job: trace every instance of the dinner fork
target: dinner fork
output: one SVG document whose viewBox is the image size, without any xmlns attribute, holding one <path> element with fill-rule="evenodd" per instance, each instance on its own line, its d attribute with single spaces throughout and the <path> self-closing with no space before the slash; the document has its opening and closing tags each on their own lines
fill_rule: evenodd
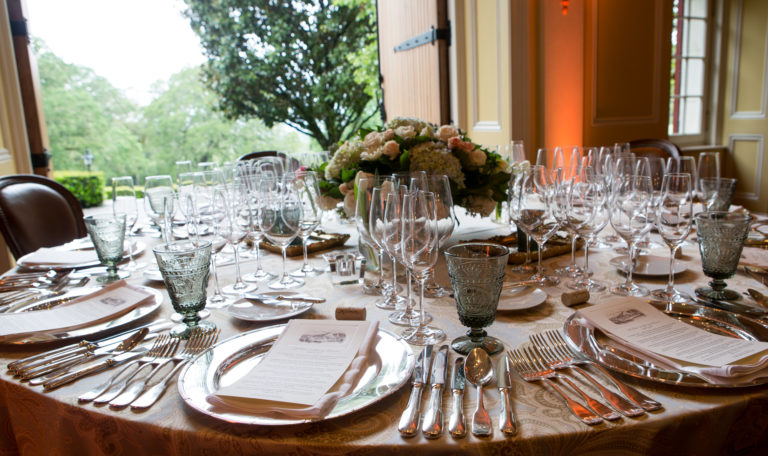
<svg viewBox="0 0 768 456">
<path fill-rule="evenodd" d="M 589 425 L 593 425 L 601 423 L 602 419 L 593 412 L 571 398 L 554 382 L 550 380 L 549 376 L 537 368 L 535 364 L 528 354 L 519 349 L 507 350 L 507 353 L 514 369 L 522 379 L 528 382 L 546 381 L 553 389 L 559 393 L 572 413 L 582 421 Z"/>
<path fill-rule="evenodd" d="M 167 387 L 168 383 L 176 374 L 179 370 L 194 358 L 205 351 L 217 342 L 221 329 L 206 332 L 202 331 L 198 331 L 191 336 L 188 340 L 183 351 L 172 359 L 179 362 L 168 374 L 155 384 L 150 387 L 131 403 L 131 409 L 136 410 L 145 409 L 151 407 L 162 395 Z M 158 371 L 159 372 L 165 364 L 159 364 L 145 380 L 147 385 Z"/>
<path fill-rule="evenodd" d="M 644 409 L 632 403 L 604 387 L 585 371 L 573 363 L 573 357 L 565 355 L 558 350 L 551 341 L 549 337 L 545 337 L 548 333 L 530 335 L 529 340 L 542 355 L 544 360 L 549 367 L 556 370 L 563 369 L 572 369 L 580 374 L 594 385 L 599 391 L 603 398 L 607 400 L 611 405 L 623 414 L 627 416 L 638 416 L 645 413 Z"/>
<path fill-rule="evenodd" d="M 617 379 L 605 369 L 597 363 L 588 358 L 585 354 L 576 351 L 569 346 L 559 331 L 552 330 L 547 333 L 550 339 L 561 353 L 565 355 L 564 362 L 568 362 L 574 364 L 588 364 L 593 366 L 602 372 L 607 377 L 612 380 L 619 390 L 633 402 L 647 411 L 652 411 L 660 409 L 663 405 L 659 402 L 654 400 L 632 387 L 622 382 Z"/>
</svg>

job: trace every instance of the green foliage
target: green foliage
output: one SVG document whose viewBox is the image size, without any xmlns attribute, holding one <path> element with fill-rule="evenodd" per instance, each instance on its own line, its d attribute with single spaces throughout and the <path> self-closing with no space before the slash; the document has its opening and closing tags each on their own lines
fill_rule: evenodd
<svg viewBox="0 0 768 456">
<path fill-rule="evenodd" d="M 205 70 L 205 81 L 218 96 L 220 109 L 231 119 L 261 118 L 268 127 L 282 122 L 312 137 L 325 149 L 331 149 L 354 133 L 378 112 L 378 105 L 370 93 L 373 80 L 378 84 L 378 71 L 371 68 L 376 39 L 375 21 L 366 15 L 366 7 L 371 8 L 371 0 L 332 1 L 328 0 L 296 0 L 289 2 L 277 2 L 273 0 L 217 0 L 184 0 L 188 7 L 186 13 L 206 52 L 208 60 Z M 357 65 L 367 65 L 365 69 L 357 70 Z"/>
<path fill-rule="evenodd" d="M 137 199 L 143 200 L 144 194 L 144 186 L 134 186 L 134 189 Z M 104 189 L 105 200 L 112 200 L 112 187 L 108 184 Z M 144 204 L 141 201 L 137 204 Z"/>
<path fill-rule="evenodd" d="M 83 208 L 91 207 L 101 205 L 104 199 L 104 175 L 100 172 L 70 171 L 56 171 L 54 174 L 54 179 L 70 191 L 78 200 Z"/>
</svg>

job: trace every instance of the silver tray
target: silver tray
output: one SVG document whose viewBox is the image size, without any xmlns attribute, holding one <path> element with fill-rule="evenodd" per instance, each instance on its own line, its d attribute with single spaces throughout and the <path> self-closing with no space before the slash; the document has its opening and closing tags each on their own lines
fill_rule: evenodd
<svg viewBox="0 0 768 456">
<path fill-rule="evenodd" d="M 0 341 L 0 344 L 9 345 L 27 345 L 48 343 L 76 338 L 83 338 L 88 337 L 103 331 L 111 330 L 128 325 L 154 312 L 160 305 L 163 301 L 163 295 L 161 291 L 152 288 L 141 286 L 137 286 L 145 291 L 153 294 L 154 298 L 143 305 L 137 307 L 113 320 L 102 322 L 89 326 L 69 331 L 51 332 L 37 334 L 18 339 Z M 46 301 L 42 301 L 34 304 L 40 304 Z"/>
<path fill-rule="evenodd" d="M 97 260 L 74 264 L 49 264 L 27 265 L 22 264 L 26 255 L 18 259 L 17 262 L 18 268 L 27 271 L 43 271 L 54 270 L 77 269 L 83 269 L 102 265 L 101 262 Z M 147 245 L 142 241 L 135 241 L 132 245 L 132 256 L 136 256 L 144 251 Z M 76 249 L 77 250 L 92 250 L 92 248 Z M 124 255 L 123 260 L 127 259 L 128 255 Z"/>
<path fill-rule="evenodd" d="M 751 382 L 724 384 L 713 384 L 691 373 L 659 367 L 637 354 L 631 354 L 618 347 L 601 330 L 590 328 L 586 320 L 573 313 L 564 324 L 564 331 L 569 342 L 577 350 L 585 354 L 594 361 L 609 369 L 634 377 L 662 383 L 683 386 L 715 388 L 742 387 L 756 386 L 768 383 L 768 378 L 757 379 Z M 768 341 L 768 323 L 742 315 L 690 303 L 677 303 L 669 304 L 652 301 L 648 302 L 671 317 L 716 334 L 747 340 Z"/>
<path fill-rule="evenodd" d="M 183 400 L 191 407 L 202 413 L 218 419 L 233 423 L 263 425 L 288 425 L 327 420 L 343 416 L 365 408 L 398 391 L 409 379 L 415 362 L 415 358 L 408 344 L 390 332 L 379 328 L 379 339 L 374 353 L 368 367 L 350 394 L 340 399 L 333 410 L 325 417 L 318 419 L 283 419 L 257 415 L 247 411 L 216 411 L 205 399 L 222 385 L 230 384 L 248 373 L 259 362 L 285 328 L 284 324 L 259 329 L 238 335 L 219 343 L 210 350 L 203 353 L 188 364 L 178 379 L 178 390 Z"/>
</svg>

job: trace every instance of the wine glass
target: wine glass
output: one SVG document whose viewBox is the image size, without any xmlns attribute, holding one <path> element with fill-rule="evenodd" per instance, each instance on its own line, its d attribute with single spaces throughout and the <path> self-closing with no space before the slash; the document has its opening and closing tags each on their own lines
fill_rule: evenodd
<svg viewBox="0 0 768 456">
<path fill-rule="evenodd" d="M 674 288 L 674 269 L 675 253 L 690 233 L 693 221 L 693 194 L 691 178 L 690 174 L 671 173 L 664 176 L 662 186 L 662 195 L 657 206 L 656 226 L 660 235 L 670 250 L 670 261 L 668 281 L 666 288 L 652 291 L 652 295 L 662 299 L 666 302 L 685 302 L 691 300 L 690 296 Z"/>
<path fill-rule="evenodd" d="M 701 152 L 698 157 L 697 170 L 697 182 L 695 183 L 696 189 L 695 187 L 696 194 L 699 200 L 703 205 L 706 201 L 705 196 L 701 184 L 701 180 L 707 178 L 714 178 L 719 179 L 721 176 L 720 161 L 718 152 Z"/>
<path fill-rule="evenodd" d="M 122 213 L 126 214 L 126 227 L 125 240 L 127 245 L 126 249 L 129 257 L 129 263 L 122 268 L 128 271 L 135 271 L 143 268 L 147 264 L 135 262 L 133 255 L 133 245 L 129 237 L 138 219 L 138 206 L 132 176 L 112 177 L 112 190 L 113 212 L 115 214 Z"/>
<path fill-rule="evenodd" d="M 252 224 L 248 236 L 252 243 L 252 249 L 255 253 L 256 263 L 256 270 L 253 272 L 243 277 L 244 281 L 257 283 L 276 278 L 275 274 L 264 271 L 260 259 L 261 254 L 260 249 L 260 244 L 264 236 L 264 234 L 259 223 L 260 214 L 263 209 L 264 203 L 262 196 L 260 179 L 262 174 L 258 164 L 258 160 L 252 160 L 248 162 L 247 170 L 243 176 L 246 181 L 248 191 L 247 195 L 250 207 Z"/>
<path fill-rule="evenodd" d="M 182 174 L 190 173 L 194 171 L 191 161 L 187 160 L 175 161 L 175 169 L 177 181 L 177 185 L 181 186 L 181 178 Z"/>
<path fill-rule="evenodd" d="M 163 240 L 166 244 L 172 241 L 171 223 L 174 212 L 174 207 L 175 193 L 173 189 L 173 182 L 171 176 L 167 175 L 158 175 L 145 177 L 144 200 L 144 205 L 145 211 L 156 224 L 160 227 Z"/>
<path fill-rule="evenodd" d="M 297 187 L 296 190 L 301 204 L 302 212 L 299 235 L 302 241 L 303 249 L 303 266 L 291 274 L 293 277 L 308 277 L 320 275 L 323 271 L 312 266 L 309 262 L 307 249 L 309 237 L 319 225 L 322 219 L 323 213 L 318 179 L 316 173 L 312 171 L 296 171 L 297 178 L 293 181 Z"/>
<path fill-rule="evenodd" d="M 384 231 L 385 223 L 386 198 L 391 192 L 398 191 L 391 179 L 387 179 L 380 186 L 372 188 L 371 197 L 369 223 L 369 233 L 373 241 L 386 253 L 391 257 L 393 266 L 391 292 L 386 295 L 384 299 L 377 302 L 376 306 L 383 309 L 390 310 L 394 310 L 405 305 L 406 299 L 398 294 L 397 273 L 397 259 L 392 255 L 393 247 L 387 244 Z"/>
<path fill-rule="evenodd" d="M 530 279 L 538 282 L 540 286 L 556 285 L 560 280 L 556 277 L 548 277 L 542 265 L 542 251 L 546 242 L 557 230 L 559 226 L 552 211 L 551 199 L 554 186 L 550 172 L 543 166 L 538 165 L 528 170 L 524 170 L 511 188 L 512 194 L 510 198 L 510 215 L 515 223 L 519 227 L 539 244 L 538 255 L 537 272 Z"/>
<path fill-rule="evenodd" d="M 371 209 L 371 194 L 373 189 L 378 181 L 378 177 L 371 176 L 363 178 L 357 180 L 354 222 L 362 243 L 370 247 L 374 251 L 378 258 L 378 280 L 374 283 L 364 283 L 363 288 L 364 294 L 380 296 L 385 295 L 386 289 L 383 278 L 383 273 L 384 251 L 373 238 L 369 231 L 370 223 L 369 221 Z"/>
<path fill-rule="evenodd" d="M 211 245 L 210 270 L 213 277 L 214 285 L 214 295 L 207 298 L 208 307 L 213 308 L 223 308 L 235 300 L 227 297 L 222 293 L 218 278 L 217 263 L 218 256 L 227 243 L 227 241 L 219 231 L 221 224 L 220 222 L 225 216 L 222 204 L 216 204 L 216 200 L 223 200 L 225 197 L 223 193 L 223 186 L 218 187 L 209 189 L 210 195 L 210 199 L 205 200 L 201 198 L 197 198 L 199 212 L 199 204 L 204 201 L 206 214 L 206 217 L 201 219 L 202 223 L 210 225 L 206 231 L 212 235 L 208 241 Z"/>
<path fill-rule="evenodd" d="M 219 218 L 218 232 L 233 249 L 236 281 L 232 284 L 225 286 L 222 290 L 223 294 L 242 295 L 256 289 L 258 285 L 251 283 L 246 284 L 242 279 L 240 268 L 240 258 L 238 246 L 246 237 L 252 224 L 251 214 L 245 184 L 242 180 L 236 178 L 233 183 L 226 184 L 215 192 L 213 203 L 214 208 L 222 213 L 223 217 Z"/>
<path fill-rule="evenodd" d="M 532 242 L 530 237 L 523 231 L 515 226 L 516 233 L 519 238 L 517 244 L 519 249 L 526 252 L 525 260 L 522 264 L 511 267 L 510 270 L 512 272 L 532 275 L 535 271 L 535 267 L 531 265 L 531 248 Z M 512 167 L 507 195 L 507 208 L 509 214 L 509 198 L 512 193 L 510 188 L 514 186 L 515 179 L 519 176 L 518 169 L 524 162 L 529 164 L 525 152 L 524 143 L 521 139 L 512 141 L 511 164 L 519 164 L 519 167 Z M 508 222 L 513 223 L 511 215 Z M 521 239 L 524 235 L 525 239 Z"/>
<path fill-rule="evenodd" d="M 407 342 L 416 345 L 432 345 L 440 342 L 445 339 L 446 335 L 444 331 L 438 328 L 427 325 L 423 306 L 424 296 L 424 285 L 430 270 L 436 263 L 438 254 L 438 242 L 437 211 L 433 193 L 420 191 L 407 193 L 403 196 L 401 248 L 406 265 L 420 284 L 419 303 L 420 318 L 418 326 L 406 329 L 401 335 Z"/>
<path fill-rule="evenodd" d="M 570 264 L 563 268 L 558 269 L 554 272 L 559 276 L 575 279 L 583 276 L 583 270 L 576 264 L 575 255 L 577 243 L 579 236 L 579 226 L 569 223 L 568 216 L 567 198 L 572 186 L 579 177 L 580 164 L 582 155 L 580 148 L 572 147 L 568 168 L 560 168 L 552 170 L 553 181 L 555 185 L 552 202 L 553 204 L 553 212 L 561 228 L 565 229 L 570 234 L 571 240 L 571 257 Z"/>
<path fill-rule="evenodd" d="M 177 175 L 177 195 L 179 212 L 183 215 L 186 225 L 187 231 L 190 236 L 200 234 L 189 231 L 190 229 L 195 230 L 196 226 L 194 216 L 190 211 L 194 210 L 194 205 L 187 204 L 188 202 L 188 197 L 194 197 L 194 192 L 195 172 L 185 172 Z"/>
<path fill-rule="evenodd" d="M 592 166 L 583 166 L 580 172 L 580 179 L 570 187 L 567 197 L 568 214 L 567 219 L 568 223 L 574 225 L 579 233 L 585 240 L 585 249 L 583 274 L 566 285 L 572 289 L 585 289 L 591 292 L 603 291 L 606 286 L 590 277 L 589 262 L 589 255 L 590 247 L 595 241 L 599 233 L 608 224 L 608 218 L 606 204 L 608 197 L 608 186 L 603 175 L 597 174 Z"/>
<path fill-rule="evenodd" d="M 263 232 L 268 240 L 281 248 L 283 257 L 281 274 L 279 279 L 269 284 L 269 288 L 281 290 L 299 287 L 303 285 L 304 281 L 286 274 L 286 265 L 287 257 L 286 250 L 289 244 L 298 236 L 302 214 L 301 205 L 293 181 L 296 177 L 290 173 L 286 173 L 281 179 L 272 171 L 262 171 L 262 198 L 264 198 L 264 206 L 260 212 L 259 223 Z"/>
<path fill-rule="evenodd" d="M 645 287 L 635 284 L 632 279 L 635 262 L 636 249 L 635 242 L 651 229 L 653 220 L 652 190 L 650 177 L 630 175 L 618 175 L 615 180 L 609 212 L 609 220 L 613 228 L 625 241 L 628 245 L 628 261 L 626 265 L 627 278 L 625 283 L 611 288 L 611 293 L 623 296 L 645 296 L 649 294 L 649 290 Z"/>
<path fill-rule="evenodd" d="M 638 175 L 647 176 L 651 178 L 652 194 L 652 202 L 654 214 L 656 213 L 656 209 L 660 203 L 662 192 L 662 188 L 663 178 L 666 172 L 667 165 L 664 158 L 655 156 L 642 157 L 638 165 L 642 168 L 638 171 Z M 636 243 L 637 247 L 642 249 L 661 248 L 663 246 L 657 242 L 650 240 L 650 232 L 645 234 L 643 238 Z"/>
<path fill-rule="evenodd" d="M 449 178 L 446 175 L 438 174 L 427 175 L 428 187 L 428 191 L 434 194 L 436 206 L 438 230 L 439 235 L 438 244 L 438 249 L 449 239 L 454 229 L 456 219 Z M 432 298 L 437 298 L 449 295 L 451 291 L 437 284 L 434 280 L 434 267 L 430 272 L 429 277 L 425 285 L 425 296 Z"/>
</svg>

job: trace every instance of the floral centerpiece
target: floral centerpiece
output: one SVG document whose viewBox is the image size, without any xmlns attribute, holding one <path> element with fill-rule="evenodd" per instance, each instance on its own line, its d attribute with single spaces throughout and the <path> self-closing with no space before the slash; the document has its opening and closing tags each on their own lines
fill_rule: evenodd
<svg viewBox="0 0 768 456">
<path fill-rule="evenodd" d="M 489 151 L 474 143 L 453 125 L 438 126 L 415 118 L 398 117 L 376 130 L 361 130 L 356 137 L 341 144 L 329 162 L 320 166 L 319 175 L 324 178 L 320 185 L 326 207 L 334 207 L 343 199 L 346 212 L 354 211 L 355 183 L 363 173 L 385 175 L 407 171 L 424 171 L 429 174 L 444 174 L 449 178 L 454 203 L 474 214 L 489 215 L 496 207 L 498 202 L 506 201 L 506 192 L 510 175 L 507 171 L 507 164 L 498 153 Z"/>
</svg>

